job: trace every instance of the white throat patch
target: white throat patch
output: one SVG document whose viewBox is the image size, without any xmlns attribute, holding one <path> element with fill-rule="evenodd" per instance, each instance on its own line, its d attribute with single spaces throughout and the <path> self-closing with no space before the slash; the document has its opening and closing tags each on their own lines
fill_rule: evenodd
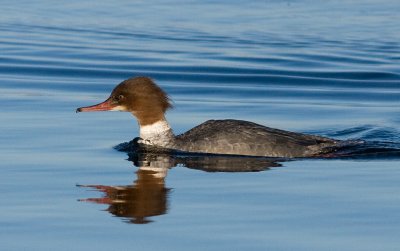
<svg viewBox="0 0 400 251">
<path fill-rule="evenodd" d="M 110 110 L 112 111 L 127 111 L 126 107 L 124 106 L 122 106 L 118 105 L 120 106 L 115 106 L 115 107 Z"/>
<path fill-rule="evenodd" d="M 167 121 L 164 120 L 160 120 L 150 125 L 142 126 L 140 128 L 140 138 L 152 145 L 162 146 L 166 146 L 172 143 L 171 141 L 171 137 L 173 137 L 172 129 L 170 127 Z"/>
<path fill-rule="evenodd" d="M 159 134 L 163 134 L 164 132 L 169 130 L 171 129 L 168 123 L 164 120 L 160 120 L 150 125 L 147 125 L 140 127 L 140 136 L 142 139 L 146 139 L 150 137 L 152 137 Z"/>
</svg>

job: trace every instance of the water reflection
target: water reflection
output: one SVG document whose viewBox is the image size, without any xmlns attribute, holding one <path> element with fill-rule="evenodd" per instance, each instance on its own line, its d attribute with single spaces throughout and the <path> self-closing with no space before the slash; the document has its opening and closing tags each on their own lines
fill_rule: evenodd
<svg viewBox="0 0 400 251">
<path fill-rule="evenodd" d="M 168 200 L 171 189 L 166 187 L 165 180 L 169 169 L 176 167 L 193 169 L 210 172 L 255 172 L 269 170 L 270 168 L 280 166 L 279 162 L 288 161 L 288 159 L 279 159 L 275 158 L 216 155 L 199 154 L 176 152 L 142 145 L 138 144 L 138 139 L 116 146 L 117 150 L 126 152 L 129 156 L 128 160 L 132 162 L 134 166 L 138 167 L 136 174 L 136 178 L 133 184 L 116 186 L 92 185 L 88 185 L 80 186 L 94 189 L 101 192 L 103 197 L 83 199 L 79 201 L 91 202 L 95 203 L 108 205 L 107 211 L 113 215 L 119 217 L 123 217 L 126 222 L 137 224 L 143 224 L 151 222 L 150 217 L 162 215 L 168 213 Z M 320 156 L 315 158 L 332 158 L 361 159 L 382 158 L 384 159 L 400 157 L 400 147 L 398 143 L 382 142 L 369 142 L 349 141 L 334 153 L 327 156 Z"/>
<path fill-rule="evenodd" d="M 128 153 L 129 159 L 137 169 L 135 182 L 129 185 L 110 186 L 100 185 L 79 185 L 79 186 L 93 189 L 102 193 L 102 197 L 98 198 L 89 198 L 79 200 L 82 201 L 108 205 L 107 211 L 115 216 L 124 218 L 125 222 L 137 224 L 145 224 L 151 222 L 150 217 L 162 215 L 168 212 L 169 204 L 168 202 L 171 189 L 166 187 L 165 180 L 168 170 L 174 167 L 184 167 L 211 172 L 221 171 L 226 172 L 238 172 L 263 171 L 280 165 L 271 159 L 243 157 L 186 155 L 178 155 L 164 152 L 163 153 L 145 150 Z"/>
<path fill-rule="evenodd" d="M 171 189 L 165 186 L 165 179 L 168 170 L 171 166 L 169 159 L 164 156 L 146 155 L 144 157 L 133 162 L 140 168 L 136 172 L 136 178 L 132 185 L 109 186 L 99 185 L 84 185 L 80 187 L 92 188 L 103 193 L 101 198 L 91 198 L 79 200 L 83 201 L 109 205 L 106 211 L 117 217 L 123 217 L 128 223 L 141 224 L 145 224 L 151 222 L 148 218 L 152 216 L 156 216 L 166 214 L 168 207 L 168 196 Z"/>
</svg>

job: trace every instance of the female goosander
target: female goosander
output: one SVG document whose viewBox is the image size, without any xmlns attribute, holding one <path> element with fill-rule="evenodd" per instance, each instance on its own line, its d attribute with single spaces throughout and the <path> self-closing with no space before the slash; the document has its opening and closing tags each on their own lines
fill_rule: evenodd
<svg viewBox="0 0 400 251">
<path fill-rule="evenodd" d="M 140 142 L 144 144 L 169 149 L 187 152 L 217 154 L 243 155 L 273 157 L 308 157 L 317 156 L 329 152 L 337 146 L 340 141 L 324 137 L 291 132 L 267 127 L 254 123 L 246 121 L 229 119 L 225 120 L 209 120 L 180 135 L 175 136 L 165 117 L 165 112 L 172 107 L 170 100 L 166 93 L 148 77 L 136 77 L 125 80 L 115 87 L 108 99 L 99 104 L 91 106 L 78 108 L 76 112 L 103 111 L 124 111 L 131 112 L 137 119 L 140 129 Z"/>
</svg>

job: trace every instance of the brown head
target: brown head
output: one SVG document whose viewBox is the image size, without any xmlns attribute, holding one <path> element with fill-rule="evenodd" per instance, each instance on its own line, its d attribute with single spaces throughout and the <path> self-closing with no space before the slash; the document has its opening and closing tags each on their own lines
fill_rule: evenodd
<svg viewBox="0 0 400 251">
<path fill-rule="evenodd" d="M 131 78 L 124 81 L 115 87 L 108 99 L 101 103 L 96 105 L 78 108 L 76 112 L 103 111 L 127 111 L 132 113 L 138 120 L 141 126 L 152 124 L 160 120 L 165 120 L 164 114 L 166 110 L 172 107 L 170 100 L 167 94 L 148 77 L 134 77 L 136 78 Z"/>
</svg>

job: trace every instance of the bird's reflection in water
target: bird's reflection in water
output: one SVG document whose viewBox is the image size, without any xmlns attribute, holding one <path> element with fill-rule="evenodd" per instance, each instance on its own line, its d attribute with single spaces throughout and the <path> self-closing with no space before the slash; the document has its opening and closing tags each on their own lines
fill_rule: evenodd
<svg viewBox="0 0 400 251">
<path fill-rule="evenodd" d="M 88 187 L 99 191 L 103 193 L 102 198 L 91 198 L 80 200 L 83 201 L 109 205 L 106 210 L 110 213 L 118 217 L 123 217 L 126 222 L 137 224 L 145 224 L 151 222 L 148 217 L 166 214 L 168 207 L 168 195 L 171 189 L 165 187 L 165 179 L 168 170 L 171 166 L 169 159 L 164 156 L 156 156 L 144 155 L 142 159 L 138 159 L 133 163 L 140 168 L 136 172 L 136 179 L 132 185 L 111 186 L 97 185 L 79 185 L 82 187 Z"/>
<path fill-rule="evenodd" d="M 112 214 L 118 217 L 123 217 L 126 222 L 137 224 L 143 224 L 151 222 L 150 217 L 166 214 L 168 210 L 168 200 L 171 189 L 166 187 L 165 180 L 169 169 L 176 166 L 183 167 L 211 172 L 250 172 L 267 170 L 272 167 L 281 166 L 272 159 L 261 158 L 220 156 L 192 155 L 173 154 L 162 152 L 157 152 L 142 151 L 128 153 L 129 159 L 138 169 L 136 173 L 136 180 L 130 185 L 115 186 L 93 185 L 80 185 L 78 186 L 94 189 L 103 193 L 101 198 L 95 198 L 81 199 L 80 201 L 90 202 L 108 205 L 107 211 Z"/>
</svg>

